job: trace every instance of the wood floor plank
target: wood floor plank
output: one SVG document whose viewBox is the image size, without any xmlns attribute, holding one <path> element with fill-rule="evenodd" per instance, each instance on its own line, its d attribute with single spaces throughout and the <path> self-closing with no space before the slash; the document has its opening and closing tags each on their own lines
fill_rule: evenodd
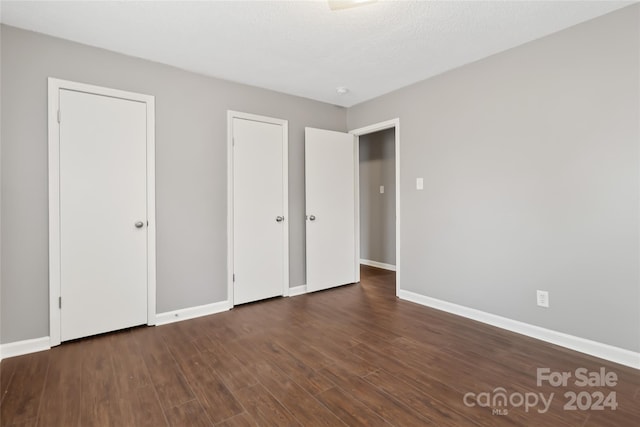
<svg viewBox="0 0 640 427">
<path fill-rule="evenodd" d="M 321 402 L 345 423 L 350 426 L 390 426 L 390 424 L 371 410 L 365 405 L 348 393 L 343 392 L 340 388 L 335 387 L 325 391 L 317 395 L 318 400 Z"/>
<path fill-rule="evenodd" d="M 10 385 L 14 375 L 16 366 L 22 359 L 14 357 L 12 358 L 6 359 L 0 363 L 0 406 L 8 392 Z"/>
<path fill-rule="evenodd" d="M 283 371 L 305 390 L 312 395 L 330 388 L 334 386 L 327 378 L 323 376 L 282 347 L 274 340 L 255 340 L 249 341 L 245 338 L 232 343 L 229 347 L 229 351 L 234 352 L 243 361 L 242 366 L 254 369 L 256 362 L 264 361 L 268 360 L 278 364 L 279 368 Z"/>
<path fill-rule="evenodd" d="M 291 413 L 260 384 L 257 384 L 253 386 L 239 390 L 236 393 L 241 403 L 254 420 L 261 426 L 302 426 Z"/>
<path fill-rule="evenodd" d="M 325 327 L 319 327 L 307 331 L 300 329 L 295 332 L 297 336 L 308 336 L 313 337 L 306 340 L 306 354 L 314 354 L 318 363 L 311 363 L 311 367 L 318 370 L 337 363 L 341 364 L 345 369 L 349 370 L 353 373 L 361 376 L 373 372 L 377 369 L 374 365 L 356 355 L 351 351 L 350 338 L 349 334 L 344 334 L 341 328 Z M 286 340 L 280 339 L 276 342 L 295 355 L 300 353 L 297 349 L 301 342 L 292 337 Z M 300 359 L 307 364 L 306 360 Z"/>
<path fill-rule="evenodd" d="M 120 399 L 112 358 L 109 336 L 96 336 L 83 341 L 84 350 L 80 366 L 80 426 L 112 426 L 122 422 L 125 417 Z"/>
<path fill-rule="evenodd" d="M 316 394 L 334 387 L 333 383 L 287 351 L 275 343 L 268 346 L 272 353 L 270 359 L 273 363 L 277 364 L 278 368 L 287 375 L 301 387 L 305 391 L 312 395 Z"/>
<path fill-rule="evenodd" d="M 157 391 L 162 407 L 167 410 L 175 406 L 181 405 L 195 398 L 195 397 L 186 380 L 175 364 L 168 364 L 155 367 L 153 371 L 154 385 Z"/>
<path fill-rule="evenodd" d="M 116 398 L 118 394 L 117 384 L 112 360 L 111 348 L 108 337 L 103 336 L 88 338 L 85 342 L 83 356 L 81 360 L 81 397 L 83 404 L 96 404 Z"/>
<path fill-rule="evenodd" d="M 177 427 L 182 427 L 186 426 L 195 427 L 209 427 L 214 424 L 209 420 L 205 411 L 196 400 L 192 400 L 181 405 L 174 407 L 167 411 L 167 416 L 170 426 Z"/>
<path fill-rule="evenodd" d="M 81 419 L 79 425 L 85 427 L 116 426 L 123 425 L 130 416 L 127 412 L 127 402 L 119 398 L 113 398 L 104 400 L 91 400 L 83 401 L 81 411 Z"/>
<path fill-rule="evenodd" d="M 261 346 L 261 343 L 265 338 L 261 335 L 253 339 L 245 337 L 225 343 L 225 348 L 215 353 L 219 356 L 219 360 L 224 360 L 232 358 L 238 361 L 254 380 L 257 384 L 257 379 L 255 379 L 255 363 L 263 359 L 264 356 L 260 350 Z M 248 384 L 243 387 L 241 386 L 235 388 L 246 388 L 246 386 L 255 385 L 255 384 Z"/>
<path fill-rule="evenodd" d="M 134 392 L 140 388 L 146 387 L 151 384 L 151 380 L 137 341 L 134 335 L 127 331 L 110 337 L 109 343 L 112 349 L 112 361 L 118 389 L 120 393 L 127 393 Z"/>
<path fill-rule="evenodd" d="M 194 342 L 196 339 L 184 328 L 179 328 L 184 322 L 177 323 L 168 325 L 164 328 L 160 328 L 160 334 L 165 342 L 167 348 L 175 361 L 179 363 L 190 359 L 192 355 L 199 351 Z"/>
<path fill-rule="evenodd" d="M 128 414 L 131 414 L 131 421 L 124 425 L 133 425 L 137 427 L 159 427 L 168 425 L 165 415 L 153 386 L 151 384 L 144 387 L 136 389 L 136 392 L 126 398 L 129 405 Z"/>
<path fill-rule="evenodd" d="M 363 378 L 389 395 L 394 396 L 417 412 L 434 421 L 435 425 L 456 427 L 464 425 L 478 425 L 462 414 L 445 405 L 440 401 L 418 389 L 406 383 L 399 381 L 392 375 L 382 370 L 379 370 Z"/>
<path fill-rule="evenodd" d="M 188 361 L 184 361 L 180 363 L 181 368 L 186 378 L 198 401 L 213 423 L 220 422 L 233 416 L 242 413 L 244 409 L 224 383 L 208 364 L 204 359 L 200 353 L 195 353 Z"/>
<path fill-rule="evenodd" d="M 253 427 L 257 426 L 257 425 L 251 416 L 248 413 L 244 412 L 217 424 L 216 423 L 216 427 Z"/>
<path fill-rule="evenodd" d="M 216 343 L 211 345 L 205 350 L 200 352 L 203 358 L 221 379 L 230 390 L 234 390 L 250 386 L 256 384 L 257 380 L 249 371 L 244 364 L 240 362 L 236 356 L 222 343 Z"/>
<path fill-rule="evenodd" d="M 258 377 L 261 383 L 283 406 L 287 408 L 300 423 L 305 426 L 344 426 L 345 424 L 330 411 L 291 379 L 278 368 L 266 362 L 261 362 L 257 364 Z"/>
<path fill-rule="evenodd" d="M 36 427 L 37 425 L 37 419 L 31 419 L 20 422 L 11 424 L 9 427 Z"/>
<path fill-rule="evenodd" d="M 47 352 L 39 352 L 24 356 L 15 361 L 15 371 L 9 387 L 3 400 L 0 409 L 0 419 L 2 423 L 8 425 L 35 421 L 37 418 L 40 401 L 45 384 L 45 380 L 49 364 L 50 354 Z"/>
<path fill-rule="evenodd" d="M 51 426 L 75 426 L 79 424 L 80 418 L 82 387 L 82 355 L 81 344 L 76 342 L 54 348 L 50 352 L 50 364 L 47 374 L 45 386 L 40 404 L 40 411 L 38 422 L 38 427 Z"/>
<path fill-rule="evenodd" d="M 275 338 L 275 343 L 286 350 L 303 363 L 312 369 L 319 369 L 332 362 L 332 358 L 324 353 L 300 340 L 297 336 L 293 336 L 286 334 L 279 334 Z"/>
<path fill-rule="evenodd" d="M 353 395 L 378 415 L 393 425 L 404 426 L 415 426 L 429 424 L 434 424 L 434 421 L 425 414 L 419 414 L 409 407 L 370 383 L 338 366 L 327 367 L 320 372 L 326 376 L 343 390 Z"/>
<path fill-rule="evenodd" d="M 161 405 L 165 411 L 195 399 L 194 395 L 178 365 L 158 332 L 152 329 L 151 331 L 142 331 L 137 334 L 140 351 L 151 380 L 157 392 Z"/>
</svg>

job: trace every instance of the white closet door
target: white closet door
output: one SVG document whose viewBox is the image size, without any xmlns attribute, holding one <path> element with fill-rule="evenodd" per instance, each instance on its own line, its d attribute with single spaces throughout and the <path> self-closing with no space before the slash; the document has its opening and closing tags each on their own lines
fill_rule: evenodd
<svg viewBox="0 0 640 427">
<path fill-rule="evenodd" d="M 285 193 L 284 189 L 286 185 L 283 158 L 283 152 L 287 147 L 282 125 L 246 119 L 234 118 L 232 122 L 233 130 L 233 211 L 234 219 L 233 236 L 234 282 L 233 301 L 235 305 L 277 296 L 283 295 L 287 275 L 285 271 L 286 265 L 287 226 Z"/>
<path fill-rule="evenodd" d="M 147 251 L 146 116 L 146 103 L 75 91 L 61 89 L 59 94 L 60 126 L 60 237 L 61 337 L 63 341 L 142 324 L 147 322 Z"/>
<path fill-rule="evenodd" d="M 311 128 L 305 128 L 305 157 L 306 223 L 307 290 L 311 292 L 355 282 L 356 277 L 355 216 L 355 144 L 353 135 L 337 132 Z"/>
</svg>

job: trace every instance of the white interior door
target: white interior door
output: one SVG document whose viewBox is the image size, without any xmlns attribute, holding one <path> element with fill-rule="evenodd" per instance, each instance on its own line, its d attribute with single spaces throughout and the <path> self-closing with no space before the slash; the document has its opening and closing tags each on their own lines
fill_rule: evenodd
<svg viewBox="0 0 640 427">
<path fill-rule="evenodd" d="M 61 294 L 60 333 L 63 341 L 147 323 L 147 163 L 147 115 L 145 103 L 113 97 L 61 89 L 59 95 L 60 127 L 59 175 L 60 197 L 60 290 Z"/>
<path fill-rule="evenodd" d="M 355 144 L 353 135 L 344 133 L 310 128 L 305 128 L 305 180 L 306 202 L 306 245 L 307 291 L 311 292 L 349 283 L 354 283 L 356 279 L 355 210 Z"/>
<path fill-rule="evenodd" d="M 281 124 L 234 117 L 231 123 L 233 135 L 233 272 L 234 278 L 233 299 L 235 305 L 282 295 L 288 284 L 288 250 L 286 178 L 286 149 L 285 127 Z"/>
</svg>

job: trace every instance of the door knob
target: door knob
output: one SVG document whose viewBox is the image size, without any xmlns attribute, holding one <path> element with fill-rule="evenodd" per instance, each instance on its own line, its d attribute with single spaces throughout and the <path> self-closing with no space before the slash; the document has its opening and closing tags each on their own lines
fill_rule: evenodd
<svg viewBox="0 0 640 427">
<path fill-rule="evenodd" d="M 284 219 L 284 217 L 282 216 L 277 216 L 276 218 L 276 222 L 282 222 Z"/>
<path fill-rule="evenodd" d="M 135 227 L 138 228 L 142 228 L 144 225 L 145 224 L 141 221 L 139 221 L 135 223 Z"/>
<path fill-rule="evenodd" d="M 316 219 L 315 215 L 310 215 L 309 218 L 310 221 L 315 221 Z"/>
</svg>

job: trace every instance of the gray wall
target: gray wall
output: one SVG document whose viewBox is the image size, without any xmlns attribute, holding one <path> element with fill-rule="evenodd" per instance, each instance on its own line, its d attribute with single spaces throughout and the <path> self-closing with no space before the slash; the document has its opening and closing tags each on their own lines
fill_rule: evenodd
<svg viewBox="0 0 640 427">
<path fill-rule="evenodd" d="M 47 94 L 47 76 L 154 95 L 156 99 L 157 237 L 157 312 L 163 312 L 226 300 L 226 110 L 230 109 L 281 118 L 289 120 L 290 230 L 290 286 L 304 285 L 304 202 L 303 139 L 305 126 L 346 131 L 345 109 L 313 101 L 194 74 L 171 67 L 2 25 L 1 30 L 2 140 L 1 189 L 2 247 L 2 321 L 1 342 L 6 343 L 49 335 L 48 316 Z"/>
<path fill-rule="evenodd" d="M 359 137 L 359 167 L 360 221 L 360 258 L 387 264 L 395 265 L 395 129 L 392 128 Z M 380 194 L 380 185 L 384 185 L 384 193 Z"/>
<path fill-rule="evenodd" d="M 2 44 L 1 42 L 2 38 L 2 33 L 0 30 L 0 343 L 2 343 L 2 274 L 2 214 L 1 192 L 2 186 L 2 130 L 3 126 L 1 118 L 2 118 L 2 105 L 3 93 L 1 81 L 2 81 L 2 60 L 1 56 Z M 0 359 L 2 359 L 1 352 L 0 354 Z M 0 7 L 0 14 L 1 12 L 1 5 Z"/>
<path fill-rule="evenodd" d="M 400 117 L 402 289 L 550 329 L 640 352 L 639 210 L 640 6 L 635 5 L 353 107 L 346 111 L 350 130 L 396 117 Z M 535 289 L 550 291 L 550 309 L 535 307 Z M 415 190 L 415 178 L 424 176 L 424 191 Z"/>
</svg>

